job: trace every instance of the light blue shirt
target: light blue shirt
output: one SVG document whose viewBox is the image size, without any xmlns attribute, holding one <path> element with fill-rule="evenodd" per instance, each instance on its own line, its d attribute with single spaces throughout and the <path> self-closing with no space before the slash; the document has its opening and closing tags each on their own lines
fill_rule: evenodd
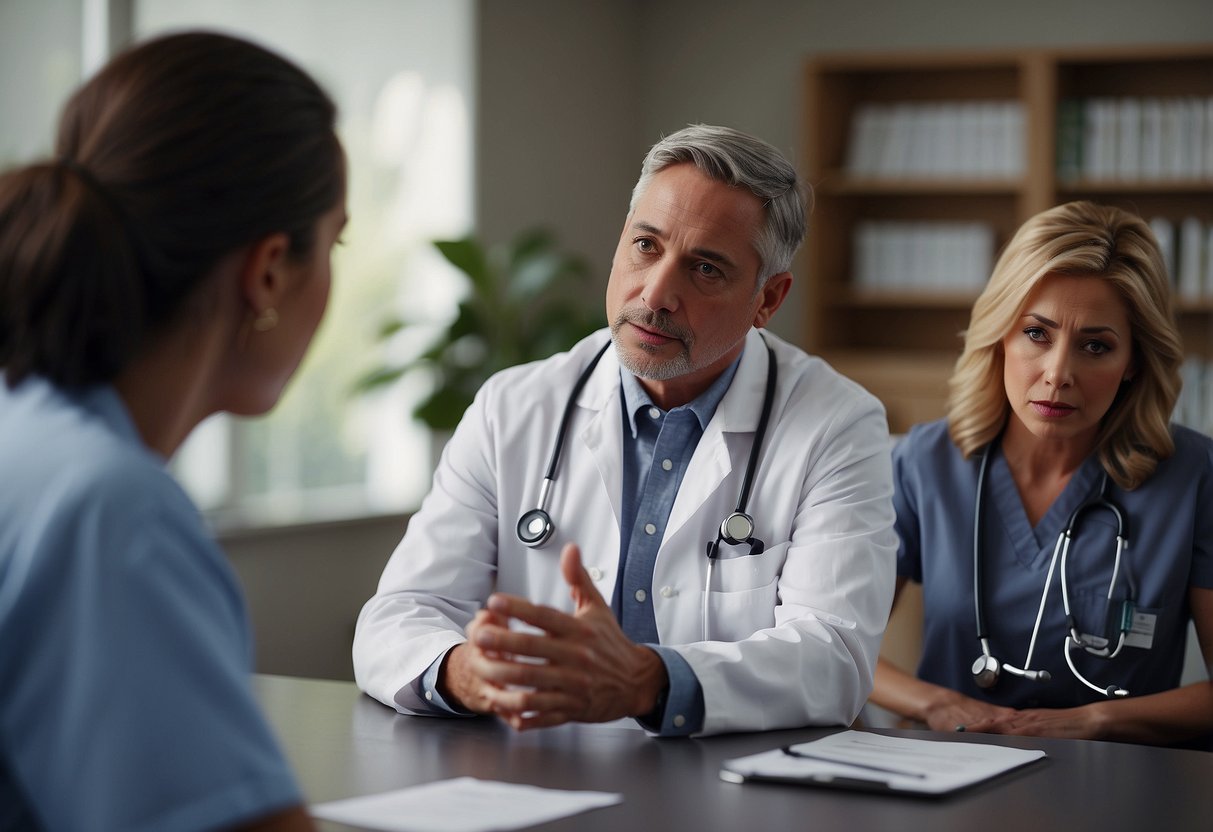
<svg viewBox="0 0 1213 832">
<path fill-rule="evenodd" d="M 0 829 L 93 830 L 193 830 L 232 826 L 301 803 L 301 795 L 251 692 L 251 638 L 242 595 L 224 555 L 210 539 L 194 507 L 158 459 L 141 442 L 119 396 L 106 386 L 71 396 L 39 379 L 28 379 L 12 391 L 0 382 L 0 673 Z"/>
<path fill-rule="evenodd" d="M 915 427 L 894 451 L 896 527 L 899 534 L 898 574 L 924 586 L 923 652 L 917 674 L 923 679 L 999 705 L 1018 708 L 1078 706 L 1104 698 L 1076 680 L 1064 660 L 1066 626 L 1058 571 L 1053 576 L 1031 666 L 1051 673 L 1050 682 L 1024 680 L 1004 672 L 994 688 L 977 688 L 969 668 L 981 652 L 975 625 L 973 578 L 973 525 L 979 456 L 965 461 L 948 437 L 945 421 Z M 1099 659 L 1080 650 L 1073 652 L 1077 668 L 1097 686 L 1120 685 L 1134 697 L 1169 690 L 1180 684 L 1189 618 L 1188 588 L 1213 586 L 1213 439 L 1174 425 L 1175 450 L 1137 490 L 1125 492 L 1109 480 L 1108 494 L 1125 512 L 1129 534 L 1127 564 L 1136 584 L 1136 609 L 1152 636 L 1140 635 L 1114 659 Z M 1055 544 L 1075 508 L 1098 491 L 1102 471 L 1095 456 L 1086 460 L 1035 528 L 1031 526 L 1001 449 L 994 449 L 986 477 L 982 514 L 984 609 L 992 655 L 1022 669 Z M 1115 551 L 1115 520 L 1111 512 L 1084 513 L 1070 547 L 1067 574 L 1072 608 L 1082 633 L 1116 634 L 1117 622 L 1103 620 Z M 1126 597 L 1124 577 L 1116 583 L 1115 600 Z"/>
</svg>

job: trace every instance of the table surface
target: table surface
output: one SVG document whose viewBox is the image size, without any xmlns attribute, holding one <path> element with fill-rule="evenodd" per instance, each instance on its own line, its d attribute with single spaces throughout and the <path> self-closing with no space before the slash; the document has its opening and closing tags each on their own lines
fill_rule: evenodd
<svg viewBox="0 0 1213 832">
<path fill-rule="evenodd" d="M 1046 759 L 952 795 L 937 798 L 849 792 L 821 787 L 728 783 L 718 779 L 721 761 L 822 736 L 836 729 L 808 729 L 727 735 L 697 739 L 656 739 L 632 727 L 576 725 L 518 733 L 490 718 L 452 719 L 403 716 L 360 693 L 353 683 L 260 675 L 253 680 L 256 694 L 273 724 L 309 802 L 318 803 L 459 776 L 566 789 L 587 789 L 623 793 L 623 803 L 534 827 L 538 830 L 656 830 L 775 829 L 920 830 L 969 832 L 1077 830 L 1213 830 L 1213 753 L 1115 743 L 882 729 L 881 734 L 1045 750 Z M 322 830 L 351 829 L 339 824 L 321 823 Z"/>
</svg>

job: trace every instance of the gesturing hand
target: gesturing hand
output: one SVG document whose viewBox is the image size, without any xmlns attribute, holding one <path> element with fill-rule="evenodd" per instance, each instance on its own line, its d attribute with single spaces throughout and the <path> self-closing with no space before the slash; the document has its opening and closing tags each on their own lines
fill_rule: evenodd
<svg viewBox="0 0 1213 832">
<path fill-rule="evenodd" d="M 600 722 L 649 713 L 667 680 L 664 665 L 653 650 L 634 644 L 621 630 L 611 611 L 582 566 L 578 547 L 569 543 L 561 553 L 561 569 L 576 607 L 572 615 L 510 595 L 494 594 L 468 627 L 468 641 L 450 652 L 443 674 L 446 690 L 471 711 L 496 714 L 517 729 L 551 726 L 569 721 Z M 543 631 L 539 633 L 510 630 L 509 620 L 516 619 Z"/>
</svg>

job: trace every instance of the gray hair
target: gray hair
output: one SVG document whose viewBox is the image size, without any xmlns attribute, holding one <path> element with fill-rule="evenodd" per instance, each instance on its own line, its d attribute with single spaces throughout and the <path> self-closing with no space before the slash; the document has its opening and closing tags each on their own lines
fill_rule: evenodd
<svg viewBox="0 0 1213 832">
<path fill-rule="evenodd" d="M 629 212 L 634 211 L 637 203 L 655 174 L 672 165 L 691 161 L 704 175 L 733 187 L 745 187 L 764 202 L 766 221 L 753 244 L 762 261 L 758 282 L 760 287 L 768 277 L 790 270 L 792 260 L 807 231 L 807 213 L 811 205 L 812 193 L 807 183 L 801 183 L 794 168 L 786 158 L 771 145 L 745 133 L 726 127 L 697 124 L 682 129 L 664 138 L 652 147 L 644 159 L 640 176 L 632 192 Z"/>
</svg>

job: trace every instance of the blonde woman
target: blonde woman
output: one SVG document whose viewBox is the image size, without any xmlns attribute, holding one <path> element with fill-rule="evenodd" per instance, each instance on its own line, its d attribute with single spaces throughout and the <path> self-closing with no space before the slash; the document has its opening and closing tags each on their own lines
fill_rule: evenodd
<svg viewBox="0 0 1213 832">
<path fill-rule="evenodd" d="M 1025 223 L 1005 249 L 975 307 L 951 384 L 948 418 L 914 428 L 894 453 L 898 554 L 898 596 L 908 580 L 923 584 L 924 646 L 916 676 L 880 660 L 872 702 L 930 728 L 1170 744 L 1198 737 L 1213 729 L 1213 686 L 1203 683 L 1179 687 L 1189 619 L 1194 621 L 1206 662 L 1213 658 L 1213 440 L 1169 421 L 1180 387 L 1181 344 L 1173 319 L 1169 285 L 1156 241 L 1142 219 L 1115 208 L 1077 201 L 1042 212 Z"/>
</svg>

